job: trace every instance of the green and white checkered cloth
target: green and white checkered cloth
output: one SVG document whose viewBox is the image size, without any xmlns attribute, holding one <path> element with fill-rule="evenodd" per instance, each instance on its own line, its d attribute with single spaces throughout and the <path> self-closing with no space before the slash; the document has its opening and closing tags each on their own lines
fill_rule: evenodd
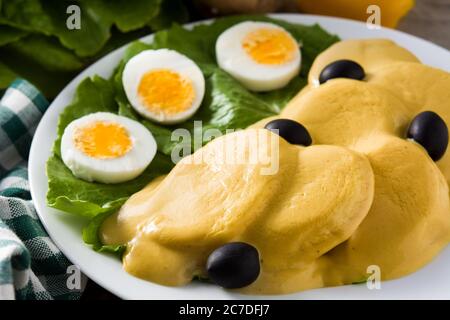
<svg viewBox="0 0 450 320">
<path fill-rule="evenodd" d="M 67 270 L 71 264 L 51 240 L 37 217 L 31 198 L 28 182 L 27 162 L 30 145 L 35 130 L 43 114 L 48 107 L 48 103 L 35 87 L 24 80 L 15 80 L 8 89 L 0 101 L 0 300 L 11 299 L 79 299 L 81 294 L 80 289 L 70 290 L 67 284 L 73 274 Z"/>
</svg>

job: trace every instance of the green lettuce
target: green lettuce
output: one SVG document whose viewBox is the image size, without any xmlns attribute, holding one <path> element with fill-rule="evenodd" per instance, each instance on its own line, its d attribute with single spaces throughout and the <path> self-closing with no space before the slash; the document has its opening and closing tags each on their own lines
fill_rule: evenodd
<svg viewBox="0 0 450 320">
<path fill-rule="evenodd" d="M 69 15 L 66 12 L 69 2 L 61 1 L 21 0 L 7 1 L 2 4 L 0 15 L 0 23 L 14 27 L 22 30 L 41 33 L 48 36 L 52 35 L 57 36 L 63 45 L 70 49 L 74 50 L 77 55 L 86 56 L 94 54 L 99 51 L 109 38 L 111 24 L 106 18 L 87 8 L 79 2 L 82 12 L 82 28 L 78 30 L 69 30 L 66 25 L 66 21 Z"/>
<path fill-rule="evenodd" d="M 112 1 L 108 0 L 82 0 L 82 4 L 92 10 L 99 16 L 103 17 L 108 23 L 116 25 L 120 31 L 125 32 L 141 28 L 148 24 L 151 20 L 157 16 L 159 12 L 162 0 L 116 0 Z"/>
<path fill-rule="evenodd" d="M 47 172 L 49 189 L 47 195 L 47 204 L 51 207 L 82 216 L 92 218 L 101 213 L 117 208 L 132 194 L 141 189 L 154 178 L 169 171 L 173 165 L 168 157 L 158 154 L 147 169 L 138 178 L 119 184 L 106 184 L 89 182 L 75 178 L 61 160 L 60 145 L 62 135 L 66 126 L 75 119 L 94 112 L 118 112 L 118 107 L 114 100 L 113 88 L 110 82 L 98 76 L 92 78 L 88 78 L 81 82 L 77 90 L 73 103 L 67 107 L 60 115 L 58 126 L 58 137 L 54 144 L 53 153 L 47 163 Z"/>
<path fill-rule="evenodd" d="M 160 9 L 159 14 L 154 17 L 149 21 L 148 26 L 150 26 L 152 30 L 161 30 L 169 27 L 175 22 L 180 23 L 184 23 L 188 22 L 189 18 L 189 13 L 185 5 L 183 0 L 164 0 L 161 5 Z"/>
<path fill-rule="evenodd" d="M 193 124 L 195 120 L 202 121 L 203 129 L 213 128 L 224 132 L 228 129 L 242 129 L 264 118 L 277 114 L 286 104 L 306 83 L 306 76 L 313 61 L 319 53 L 338 40 L 335 36 L 330 35 L 317 25 L 309 27 L 290 23 L 261 16 L 241 16 L 219 19 L 209 25 L 200 25 L 188 30 L 176 24 L 167 30 L 156 33 L 153 43 L 147 44 L 140 42 L 132 43 L 127 49 L 122 60 L 113 77 L 116 90 L 116 99 L 122 115 L 129 116 L 142 122 L 154 135 L 158 144 L 158 150 L 168 156 L 179 143 L 170 140 L 173 129 L 184 128 L 189 130 L 193 134 Z M 124 66 L 133 56 L 145 50 L 167 48 L 176 50 L 184 54 L 196 62 L 203 71 L 206 82 L 206 92 L 202 106 L 195 116 L 187 121 L 174 127 L 160 126 L 142 118 L 134 112 L 125 95 L 121 80 Z M 218 36 L 225 30 L 236 23 L 250 19 L 254 20 L 274 22 L 281 25 L 291 33 L 302 46 L 302 76 L 294 79 L 284 88 L 266 93 L 253 93 L 248 91 L 229 75 L 217 66 L 215 56 L 215 43 Z M 207 141 L 206 136 L 202 141 L 203 146 Z"/>
<path fill-rule="evenodd" d="M 319 53 L 339 39 L 327 33 L 318 26 L 302 26 L 260 16 L 256 17 L 234 17 L 220 19 L 209 25 L 200 25 L 188 30 L 174 24 L 170 29 L 156 33 L 152 44 L 134 42 L 127 47 L 122 60 L 109 80 L 98 77 L 89 78 L 80 83 L 73 101 L 60 115 L 58 127 L 58 137 L 54 144 L 53 154 L 47 163 L 48 187 L 47 202 L 50 207 L 89 218 L 90 222 L 82 233 L 85 242 L 93 245 L 94 249 L 121 252 L 122 246 L 103 247 L 98 237 L 98 229 L 104 219 L 119 208 L 128 197 L 141 189 L 154 178 L 167 173 L 173 166 L 170 156 L 174 149 L 180 142 L 171 140 L 173 129 L 184 128 L 194 134 L 194 121 L 200 120 L 204 129 L 218 129 L 223 132 L 227 129 L 242 129 L 264 118 L 278 114 L 286 104 L 306 83 L 306 75 L 312 62 Z M 139 121 L 151 131 L 157 142 L 158 150 L 155 158 L 145 172 L 135 179 L 124 183 L 110 185 L 88 182 L 75 178 L 67 167 L 62 162 L 60 154 L 60 140 L 66 126 L 72 121 L 84 115 L 99 111 L 113 112 Z M 199 111 L 189 120 L 177 125 L 163 126 L 145 119 L 136 113 L 126 98 L 121 80 L 124 66 L 129 59 L 144 49 L 169 48 L 177 50 L 194 60 L 202 70 L 206 83 L 205 95 Z M 214 43 L 221 32 L 238 22 L 248 19 L 269 21 L 279 24 L 291 32 L 303 47 L 303 63 L 301 75 L 295 78 L 285 88 L 265 93 L 250 92 L 228 74 L 219 68 L 215 61 Z M 203 144 L 208 141 L 200 135 Z"/>
<path fill-rule="evenodd" d="M 52 156 L 48 159 L 46 168 L 48 180 L 47 202 L 48 206 L 90 219 L 89 223 L 83 231 L 83 238 L 85 242 L 92 245 L 95 250 L 119 254 L 123 252 L 124 246 L 120 245 L 103 246 L 98 237 L 98 229 L 104 219 L 113 212 L 117 211 L 127 198 L 132 194 L 143 188 L 150 181 L 156 177 L 169 172 L 173 165 L 169 157 L 157 152 L 153 161 L 140 176 L 133 180 L 118 184 L 106 184 L 90 182 L 75 178 L 71 172 L 64 164 L 61 158 L 60 148 L 61 138 L 66 126 L 75 119 L 94 112 L 118 112 L 118 106 L 114 99 L 114 89 L 111 82 L 100 77 L 96 76 L 86 79 L 79 84 L 72 104 L 66 107 L 60 116 L 58 124 L 57 139 L 54 144 Z"/>
<path fill-rule="evenodd" d="M 75 76 L 84 65 L 84 61 L 73 53 L 72 51 L 60 45 L 57 38 L 53 37 L 48 37 L 37 34 L 30 34 L 8 44 L 2 47 L 0 51 L 0 61 L 7 67 L 17 75 L 30 81 L 42 91 L 47 96 L 54 96 L 71 79 Z M 9 84 L 4 83 L 0 88 L 5 87 Z"/>
<path fill-rule="evenodd" d="M 0 25 L 0 46 L 6 45 L 6 44 L 14 42 L 20 39 L 26 35 L 27 35 L 27 32 L 11 27 L 7 26 L 4 26 Z"/>
<path fill-rule="evenodd" d="M 82 233 L 83 241 L 88 244 L 92 246 L 93 249 L 100 252 L 107 252 L 115 254 L 121 256 L 126 249 L 126 245 L 122 244 L 110 245 L 104 245 L 99 238 L 98 233 L 100 227 L 105 219 L 116 210 L 110 210 L 101 213 L 91 219 L 87 226 L 83 229 Z"/>
<path fill-rule="evenodd" d="M 0 23 L 11 26 L 22 30 L 57 36 L 63 45 L 74 50 L 78 56 L 89 56 L 98 52 L 110 37 L 110 30 L 113 24 L 122 32 L 132 31 L 145 26 L 158 15 L 163 0 L 117 0 L 113 1 L 101 0 L 82 0 L 72 3 L 79 6 L 81 11 L 81 29 L 71 30 L 67 28 L 66 23 L 69 16 L 66 11 L 70 3 L 63 1 L 33 0 L 6 1 L 1 8 L 0 17 Z"/>
</svg>

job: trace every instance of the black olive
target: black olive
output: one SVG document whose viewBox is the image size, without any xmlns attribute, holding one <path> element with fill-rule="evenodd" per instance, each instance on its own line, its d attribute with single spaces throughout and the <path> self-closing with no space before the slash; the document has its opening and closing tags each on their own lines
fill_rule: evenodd
<svg viewBox="0 0 450 320">
<path fill-rule="evenodd" d="M 241 288 L 247 286 L 255 281 L 259 275 L 260 271 L 260 267 L 259 254 L 256 248 L 246 243 L 240 242 L 233 242 L 224 245 L 216 249 L 209 255 L 206 266 L 208 275 L 211 280 L 222 287 L 231 289 L 236 288 Z"/>
<path fill-rule="evenodd" d="M 321 85 L 331 79 L 340 78 L 348 78 L 358 80 L 363 80 L 365 76 L 365 72 L 361 65 L 354 61 L 350 60 L 338 60 L 331 63 L 324 68 L 319 77 L 319 81 Z"/>
<path fill-rule="evenodd" d="M 438 161 L 445 153 L 448 145 L 449 138 L 447 125 L 439 115 L 431 111 L 426 111 L 417 115 L 412 121 L 407 132 L 407 137 L 414 140 L 425 148 L 429 155 L 434 161 Z"/>
<path fill-rule="evenodd" d="M 288 119 L 277 119 L 271 121 L 265 125 L 265 129 L 267 129 L 276 133 L 287 141 L 292 144 L 307 146 L 312 145 L 312 139 L 306 128 L 298 122 Z"/>
</svg>

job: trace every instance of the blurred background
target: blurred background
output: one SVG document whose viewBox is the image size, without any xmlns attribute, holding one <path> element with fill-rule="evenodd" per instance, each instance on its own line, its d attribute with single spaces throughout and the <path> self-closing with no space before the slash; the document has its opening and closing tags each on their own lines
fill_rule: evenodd
<svg viewBox="0 0 450 320">
<path fill-rule="evenodd" d="M 53 99 L 70 80 L 85 68 L 112 50 L 147 34 L 170 27 L 174 22 L 179 24 L 227 15 L 238 14 L 256 14 L 276 12 L 298 12 L 334 16 L 366 21 L 369 15 L 367 9 L 369 5 L 378 5 L 381 10 L 381 22 L 384 26 L 401 30 L 428 40 L 450 50 L 450 0 L 247 0 L 72 0 L 0 0 L 0 94 L 17 77 L 25 78 L 37 86 L 49 100 Z M 115 297 L 90 281 L 82 299 L 109 299 Z M 81 29 L 69 30 L 68 25 L 68 18 L 75 14 L 80 13 Z M 71 24 L 76 25 L 76 20 L 70 20 Z"/>
<path fill-rule="evenodd" d="M 182 23 L 231 14 L 285 12 L 300 12 L 343 17 L 365 21 L 369 18 L 366 10 L 369 5 L 376 4 L 381 8 L 381 23 L 385 26 L 397 29 L 422 37 L 450 49 L 450 0 L 273 0 L 113 0 L 78 0 L 74 1 L 62 0 L 9 0 L 0 2 L 0 94 L 15 77 L 22 77 L 33 83 L 50 99 L 54 98 L 71 79 L 87 66 L 112 50 L 146 34 L 169 27 L 173 23 Z M 73 4 L 79 8 L 82 28 L 73 30 L 67 28 L 68 17 L 74 13 Z"/>
</svg>

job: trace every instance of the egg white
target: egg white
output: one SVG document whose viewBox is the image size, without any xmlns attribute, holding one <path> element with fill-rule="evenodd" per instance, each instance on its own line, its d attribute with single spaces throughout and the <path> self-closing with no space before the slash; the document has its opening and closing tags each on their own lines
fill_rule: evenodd
<svg viewBox="0 0 450 320">
<path fill-rule="evenodd" d="M 256 92 L 275 90 L 283 87 L 299 73 L 301 64 L 301 55 L 300 48 L 296 50 L 294 58 L 290 61 L 281 64 L 271 65 L 258 63 L 250 57 L 242 46 L 242 42 L 248 33 L 255 31 L 262 28 L 271 28 L 285 31 L 296 43 L 296 40 L 283 28 L 275 24 L 264 22 L 247 21 L 235 25 L 224 31 L 218 38 L 216 42 L 216 57 L 218 65 L 236 79 L 244 86 L 248 89 Z"/>
<path fill-rule="evenodd" d="M 157 150 L 157 145 L 155 140 L 151 133 L 140 123 L 131 119 L 106 112 L 99 112 L 84 116 L 71 122 L 65 129 L 62 137 L 61 146 L 61 152 L 62 160 L 75 176 L 79 178 L 90 182 L 95 181 L 103 183 L 118 183 L 130 180 L 138 176 L 143 172 L 153 159 Z M 100 159 L 87 155 L 77 148 L 74 142 L 74 136 L 75 130 L 79 127 L 85 126 L 96 121 L 117 123 L 123 126 L 128 132 L 132 145 L 131 149 L 124 155 L 116 158 Z"/>
<path fill-rule="evenodd" d="M 198 66 L 192 60 L 176 51 L 167 49 L 161 49 L 157 50 L 146 50 L 133 57 L 127 62 L 123 71 L 122 80 L 123 85 L 127 98 L 135 110 L 144 117 L 150 120 L 165 124 L 172 124 L 181 122 L 191 117 L 199 108 L 203 99 L 205 88 L 205 81 L 202 73 Z M 182 76 L 191 80 L 195 93 L 195 97 L 189 109 L 183 112 L 174 114 L 158 113 L 150 111 L 142 102 L 139 96 L 138 89 L 141 80 L 144 75 L 150 71 L 156 69 L 167 69 L 177 73 Z"/>
</svg>

